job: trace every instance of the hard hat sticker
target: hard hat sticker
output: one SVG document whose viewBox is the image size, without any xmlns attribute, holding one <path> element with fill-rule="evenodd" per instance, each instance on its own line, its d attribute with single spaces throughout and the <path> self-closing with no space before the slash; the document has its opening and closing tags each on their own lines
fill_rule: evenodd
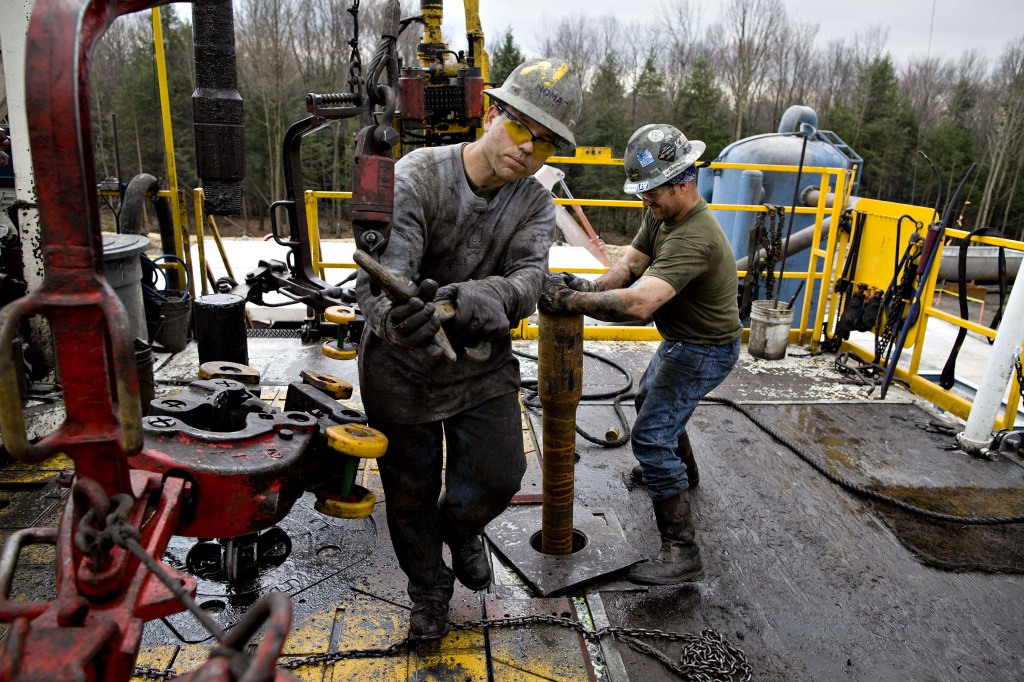
<svg viewBox="0 0 1024 682">
<path fill-rule="evenodd" d="M 657 142 L 661 141 L 664 137 L 664 132 L 660 130 L 656 129 L 648 133 L 648 139 L 653 142 Z"/>
<path fill-rule="evenodd" d="M 675 153 L 676 147 L 671 141 L 663 141 L 659 147 L 658 159 L 664 161 L 673 161 L 675 158 Z"/>
<path fill-rule="evenodd" d="M 540 61 L 540 62 L 522 69 L 521 74 L 525 75 L 538 70 L 542 70 L 542 83 L 547 86 L 552 86 L 564 76 L 568 72 L 569 68 L 568 64 L 563 63 L 557 69 L 548 61 Z"/>
<path fill-rule="evenodd" d="M 637 184 L 636 189 L 637 192 L 642 192 L 647 190 L 650 182 L 645 180 Z"/>
<path fill-rule="evenodd" d="M 651 153 L 649 149 L 644 149 L 641 154 L 637 154 L 637 158 L 642 168 L 650 165 L 655 162 L 655 158 Z"/>
</svg>

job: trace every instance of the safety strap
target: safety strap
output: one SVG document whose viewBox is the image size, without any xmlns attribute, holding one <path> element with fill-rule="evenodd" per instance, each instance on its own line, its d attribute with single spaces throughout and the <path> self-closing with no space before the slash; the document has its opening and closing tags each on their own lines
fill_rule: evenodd
<svg viewBox="0 0 1024 682">
<path fill-rule="evenodd" d="M 961 241 L 958 254 L 958 272 L 960 317 L 964 320 L 968 319 L 967 285 L 966 276 L 967 252 L 972 238 L 979 236 L 1002 236 L 1001 232 L 994 228 L 982 227 L 976 229 Z M 939 386 L 949 391 L 955 384 L 955 369 L 957 358 L 967 334 L 967 328 L 960 327 L 955 341 L 939 379 Z M 1000 247 L 1000 279 L 1004 279 L 1005 257 L 1004 250 Z M 1002 309 L 1002 299 L 996 316 L 1001 319 Z M 997 326 L 998 321 L 996 320 L 993 326 Z"/>
</svg>

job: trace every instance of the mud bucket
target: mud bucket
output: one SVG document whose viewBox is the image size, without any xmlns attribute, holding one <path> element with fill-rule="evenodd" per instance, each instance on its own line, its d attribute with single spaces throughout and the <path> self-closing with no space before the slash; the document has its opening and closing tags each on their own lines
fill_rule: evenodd
<svg viewBox="0 0 1024 682">
<path fill-rule="evenodd" d="M 174 290 L 162 291 L 164 301 L 148 295 L 145 300 L 147 321 L 150 331 L 150 340 L 161 347 L 163 352 L 174 353 L 184 350 L 188 342 L 188 335 L 192 306 L 192 300 L 188 293 Z"/>
<path fill-rule="evenodd" d="M 768 300 L 752 301 L 750 331 L 748 345 L 748 351 L 751 356 L 767 360 L 777 360 L 785 357 L 789 338 L 789 333 L 794 317 L 794 309 L 784 302 Z"/>
<path fill-rule="evenodd" d="M 146 235 L 104 234 L 102 239 L 103 247 L 104 271 L 108 281 L 120 299 L 127 313 L 131 336 L 144 338 L 148 336 L 141 281 L 143 273 L 138 256 L 150 247 L 150 240 Z"/>
</svg>

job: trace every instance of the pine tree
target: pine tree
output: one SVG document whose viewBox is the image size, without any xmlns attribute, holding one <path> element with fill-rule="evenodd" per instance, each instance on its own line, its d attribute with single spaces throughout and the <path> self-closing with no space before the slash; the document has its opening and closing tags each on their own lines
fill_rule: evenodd
<svg viewBox="0 0 1024 682">
<path fill-rule="evenodd" d="M 731 115 L 724 102 L 724 93 L 717 83 L 714 72 L 706 58 L 700 55 L 695 61 L 683 86 L 678 94 L 672 110 L 672 124 L 684 132 L 689 138 L 703 140 L 707 146 L 706 158 L 715 158 L 730 141 L 732 129 Z"/>
<path fill-rule="evenodd" d="M 507 29 L 499 39 L 499 46 L 490 57 L 489 66 L 489 76 L 492 83 L 500 85 L 515 68 L 524 61 L 519 46 L 515 44 L 511 27 Z"/>
</svg>

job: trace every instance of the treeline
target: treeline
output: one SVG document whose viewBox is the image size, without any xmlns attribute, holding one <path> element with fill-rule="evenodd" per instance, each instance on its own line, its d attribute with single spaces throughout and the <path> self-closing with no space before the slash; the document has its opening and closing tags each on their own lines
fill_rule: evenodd
<svg viewBox="0 0 1024 682">
<path fill-rule="evenodd" d="M 555 54 L 568 60 L 584 78 L 584 112 L 576 137 L 581 145 L 608 146 L 620 157 L 630 134 L 644 122 L 667 121 L 708 144 L 707 158 L 714 158 L 731 140 L 777 130 L 781 114 L 793 103 L 816 109 L 820 128 L 833 131 L 864 159 L 861 196 L 930 206 L 950 196 L 972 161 L 980 168 L 968 184 L 963 226 L 995 226 L 1011 237 L 1024 237 L 1024 154 L 1024 33 L 1011 41 L 993 63 L 972 52 L 896 62 L 886 49 L 887 33 L 880 28 L 821 44 L 814 23 L 789 15 L 780 0 L 727 0 L 717 21 L 704 24 L 696 1 L 665 0 L 643 19 L 628 23 L 614 17 L 569 16 L 550 24 L 527 50 L 509 30 L 488 38 L 492 80 L 498 83 L 523 58 Z M 304 93 L 348 91 L 352 31 L 351 0 L 237 0 L 235 9 L 239 88 L 245 101 L 247 147 L 246 218 L 260 230 L 271 202 L 284 196 L 280 144 L 289 125 L 305 116 Z M 97 50 L 92 71 L 98 174 L 114 176 L 112 114 L 116 114 L 122 172 L 126 180 L 137 172 L 165 173 L 150 21 L 148 15 L 119 20 Z M 190 24 L 165 7 L 162 13 L 178 177 L 184 187 L 197 187 L 191 129 L 192 43 Z M 357 118 L 307 137 L 303 144 L 306 183 L 310 189 L 349 189 L 353 136 L 360 124 Z M 621 198 L 622 170 L 609 167 L 569 166 L 567 182 L 575 197 Z M 382 2 L 364 3 L 359 6 L 359 52 L 365 69 L 380 35 Z M 621 241 L 634 231 L 635 214 L 589 208 L 588 216 L 607 241 Z M 420 29 L 413 23 L 399 41 L 403 64 L 414 64 Z M 321 210 L 322 227 L 327 234 L 345 231 L 345 207 L 336 205 L 333 213 Z M 416 3 L 406 2 L 403 17 L 418 11 Z"/>
</svg>

